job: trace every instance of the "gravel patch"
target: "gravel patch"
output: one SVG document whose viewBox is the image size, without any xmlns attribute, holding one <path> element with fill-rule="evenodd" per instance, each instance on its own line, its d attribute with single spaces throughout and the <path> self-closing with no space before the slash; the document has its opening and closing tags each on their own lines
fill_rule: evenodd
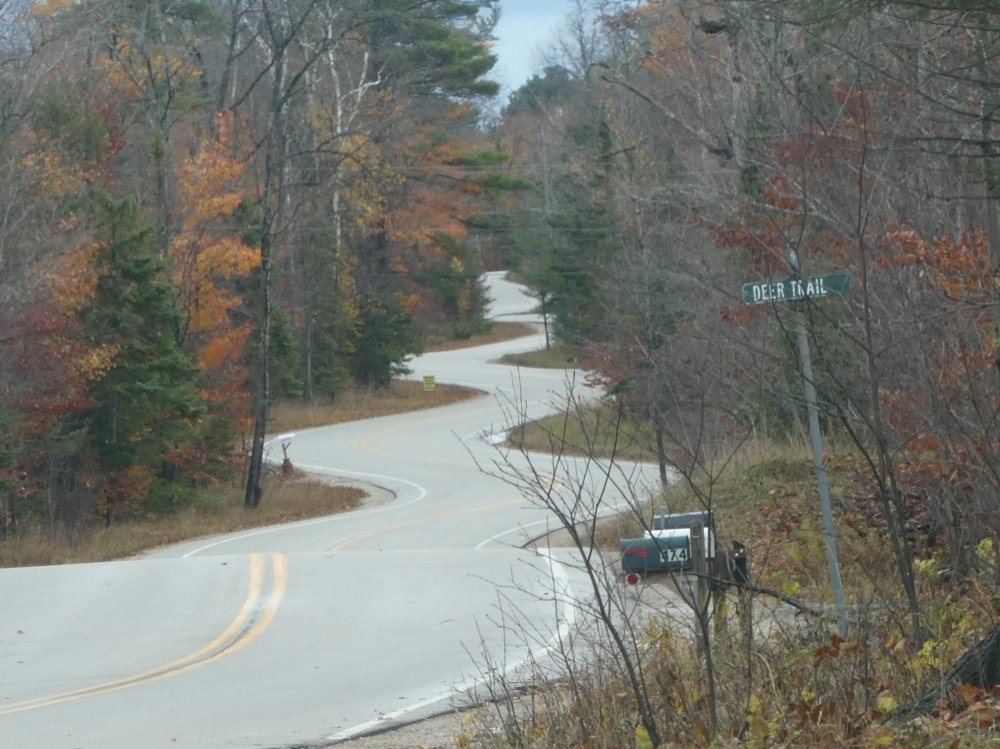
<svg viewBox="0 0 1000 749">
<path fill-rule="evenodd" d="M 439 716 L 395 726 L 387 725 L 384 730 L 348 740 L 322 745 L 326 747 L 338 747 L 338 749 L 457 749 L 460 745 L 458 737 L 468 735 L 471 728 L 462 721 L 467 721 L 467 715 L 450 712 Z"/>
</svg>

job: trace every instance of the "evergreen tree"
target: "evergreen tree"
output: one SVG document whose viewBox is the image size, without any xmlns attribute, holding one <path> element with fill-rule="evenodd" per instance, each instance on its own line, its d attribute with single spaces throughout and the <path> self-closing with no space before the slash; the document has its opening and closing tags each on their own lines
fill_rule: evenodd
<svg viewBox="0 0 1000 749">
<path fill-rule="evenodd" d="M 411 92 L 465 98 L 497 95 L 500 84 L 484 78 L 494 67 L 497 57 L 489 51 L 488 37 L 498 17 L 497 0 L 431 0 L 416 7 L 407 0 L 379 0 L 373 4 L 370 39 L 378 66 L 393 86 Z"/>
<path fill-rule="evenodd" d="M 328 289 L 310 309 L 310 319 L 306 335 L 305 358 L 305 396 L 311 400 L 320 397 L 333 398 L 345 388 L 351 379 L 351 372 L 345 365 L 344 355 L 352 350 L 348 341 L 358 329 L 356 316 L 341 294 Z"/>
<path fill-rule="evenodd" d="M 520 114 L 541 114 L 553 107 L 563 106 L 571 101 L 573 97 L 579 95 L 578 87 L 570 77 L 565 68 L 554 65 L 545 68 L 542 76 L 536 75 L 511 94 L 504 110 L 505 117 L 514 117 Z"/>
<path fill-rule="evenodd" d="M 303 380 L 300 374 L 300 356 L 291 332 L 288 314 L 283 310 L 279 308 L 273 310 L 270 353 L 272 395 L 281 398 L 300 398 L 303 394 Z"/>
<path fill-rule="evenodd" d="M 594 123 L 591 128 L 578 123 L 575 139 L 581 152 L 592 149 L 587 167 L 592 172 L 588 175 L 566 174 L 554 179 L 548 189 L 548 208 L 544 216 L 532 218 L 525 214 L 516 238 L 525 280 L 535 297 L 543 303 L 545 317 L 552 320 L 556 338 L 565 343 L 578 344 L 604 335 L 604 305 L 601 295 L 601 285 L 607 279 L 606 265 L 612 258 L 613 218 L 608 205 L 609 141 L 604 123 Z"/>
<path fill-rule="evenodd" d="M 386 388 L 394 378 L 410 372 L 404 363 L 411 353 L 420 350 L 416 326 L 400 301 L 393 296 L 383 300 L 369 299 L 361 311 L 361 325 L 351 345 L 355 352 L 348 358 L 354 379 L 370 387 Z"/>
<path fill-rule="evenodd" d="M 102 196 L 94 199 L 103 247 L 96 261 L 96 289 L 92 305 L 82 313 L 82 323 L 95 349 L 112 353 L 110 367 L 90 384 L 93 407 L 86 416 L 90 439 L 106 478 L 101 513 L 106 524 L 137 508 L 144 497 L 147 507 L 156 508 L 159 501 L 173 493 L 168 485 L 182 476 L 184 456 L 197 445 L 199 420 L 205 412 L 196 387 L 197 373 L 178 347 L 175 337 L 179 318 L 172 287 L 168 283 L 163 262 L 151 250 L 151 229 L 141 226 L 135 204 Z"/>
</svg>

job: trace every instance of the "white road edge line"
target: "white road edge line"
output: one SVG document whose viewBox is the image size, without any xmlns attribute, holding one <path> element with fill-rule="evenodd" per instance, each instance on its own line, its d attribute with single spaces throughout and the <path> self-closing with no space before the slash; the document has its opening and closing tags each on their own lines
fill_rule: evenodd
<svg viewBox="0 0 1000 749">
<path fill-rule="evenodd" d="M 543 525 L 549 526 L 551 518 L 545 518 L 545 519 L 517 526 L 506 530 L 487 538 L 475 546 L 474 550 L 478 551 L 490 544 L 495 542 L 504 537 L 518 532 L 534 526 Z"/>
<path fill-rule="evenodd" d="M 558 582 L 561 590 L 553 590 L 554 595 L 563 594 L 561 609 L 563 612 L 556 632 L 539 652 L 535 653 L 530 652 L 521 659 L 505 668 L 504 676 L 523 668 L 527 664 L 546 656 L 567 639 L 576 620 L 577 608 L 568 577 L 564 569 L 565 564 L 554 559 L 548 550 L 540 549 L 534 552 L 548 561 L 551 576 Z M 389 727 L 392 721 L 411 713 L 449 699 L 458 692 L 469 692 L 483 682 L 479 678 L 443 694 L 424 700 L 391 713 L 381 714 L 379 718 L 352 727 L 326 737 L 325 741 L 338 742 L 357 737 L 377 727 Z"/>
<path fill-rule="evenodd" d="M 525 529 L 544 524 L 547 526 L 553 519 L 547 517 L 545 519 L 524 524 L 508 529 L 485 539 L 473 548 L 478 551 L 506 536 L 516 533 Z M 614 505 L 610 505 L 600 516 L 613 515 L 621 512 L 623 508 L 627 509 L 631 506 L 627 500 Z M 545 535 L 549 535 L 548 527 L 546 531 Z"/>
<path fill-rule="evenodd" d="M 386 505 L 348 514 L 351 516 L 368 515 L 397 510 L 422 501 L 427 495 L 426 489 L 417 483 L 408 480 L 386 475 L 357 472 L 306 465 L 297 465 L 300 469 L 308 473 L 318 473 L 334 475 L 349 479 L 372 479 L 409 485 L 418 491 L 416 497 L 401 504 L 390 503 Z M 342 519 L 346 516 L 345 512 L 324 517 L 263 528 L 253 531 L 222 539 L 199 547 L 182 555 L 182 558 L 189 558 L 207 550 L 226 544 L 280 531 L 292 526 L 297 527 L 305 527 L 327 523 Z"/>
</svg>

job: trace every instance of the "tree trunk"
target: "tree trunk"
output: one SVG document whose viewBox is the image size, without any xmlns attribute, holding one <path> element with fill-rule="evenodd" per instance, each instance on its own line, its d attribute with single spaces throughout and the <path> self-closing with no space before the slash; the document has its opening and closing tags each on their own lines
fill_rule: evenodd
<svg viewBox="0 0 1000 749">
<path fill-rule="evenodd" d="M 254 404 L 254 428 L 245 494 L 245 507 L 257 508 L 263 496 L 262 484 L 264 448 L 269 408 L 270 294 L 272 259 L 275 234 L 284 204 L 284 188 L 288 162 L 287 153 L 288 131 L 287 110 L 290 94 L 287 81 L 287 39 L 273 36 L 282 26 L 271 18 L 265 5 L 273 57 L 271 73 L 272 77 L 264 159 L 263 187 L 261 199 L 260 247 L 261 269 L 260 273 L 259 348 L 256 366 L 256 388 Z"/>
<path fill-rule="evenodd" d="M 661 487 L 665 489 L 668 484 L 668 464 L 665 443 L 664 427 L 658 417 L 654 417 L 654 426 L 657 454 L 659 475 Z"/>
<path fill-rule="evenodd" d="M 256 390 L 254 398 L 254 428 L 245 494 L 245 506 L 251 508 L 259 507 L 263 494 L 262 484 L 264 447 L 269 406 L 269 363 L 270 331 L 270 265 L 271 235 L 268 227 L 263 233 L 261 240 L 261 303 L 259 327 L 259 348 L 256 365 Z M 270 222 L 270 211 L 265 209 L 266 221 Z"/>
<path fill-rule="evenodd" d="M 890 718 L 890 723 L 901 723 L 907 720 L 932 711 L 939 701 L 947 697 L 954 686 L 966 684 L 986 690 L 1000 683 L 1000 624 L 984 638 L 964 654 L 958 662 L 941 680 L 937 685 L 917 700 L 902 707 Z"/>
</svg>

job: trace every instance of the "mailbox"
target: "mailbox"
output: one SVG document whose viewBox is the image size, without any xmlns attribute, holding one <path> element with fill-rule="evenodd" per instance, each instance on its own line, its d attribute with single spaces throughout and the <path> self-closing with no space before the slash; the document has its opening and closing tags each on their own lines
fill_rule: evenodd
<svg viewBox="0 0 1000 749">
<path fill-rule="evenodd" d="M 653 528 L 645 533 L 642 538 L 620 540 L 620 548 L 623 572 L 644 574 L 663 571 L 683 571 L 691 568 L 690 527 L 691 523 L 702 523 L 706 558 L 710 560 L 715 557 L 715 536 L 713 514 L 705 511 L 673 514 L 662 513 L 653 518 Z"/>
<path fill-rule="evenodd" d="M 665 532 L 657 531 L 647 532 L 642 538 L 632 539 L 622 539 L 620 543 L 623 571 L 645 574 L 655 571 L 683 570 L 690 566 L 690 547 L 688 531 L 673 530 Z"/>
<path fill-rule="evenodd" d="M 705 511 L 670 514 L 661 509 L 661 513 L 653 517 L 653 531 L 662 530 L 682 530 L 687 534 L 692 524 L 697 522 L 701 524 L 705 530 L 705 546 L 707 559 L 713 559 L 716 554 L 716 542 L 714 528 L 714 518 L 713 513 Z"/>
</svg>

